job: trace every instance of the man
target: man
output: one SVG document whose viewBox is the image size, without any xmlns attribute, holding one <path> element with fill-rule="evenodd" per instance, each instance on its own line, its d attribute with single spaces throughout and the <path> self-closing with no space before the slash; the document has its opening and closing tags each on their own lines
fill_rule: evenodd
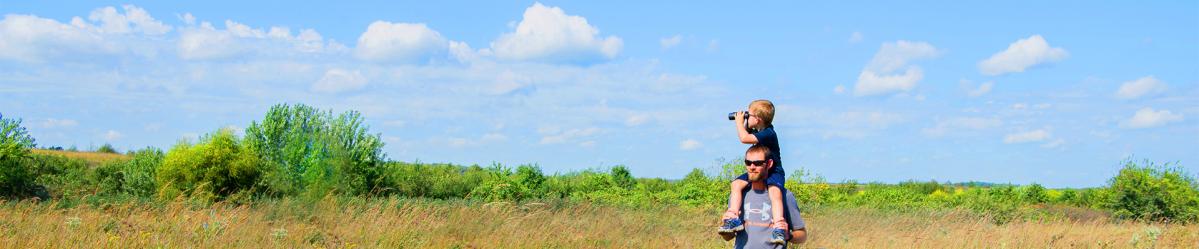
<svg viewBox="0 0 1199 249">
<path fill-rule="evenodd" d="M 735 238 L 735 248 L 786 248 L 786 242 L 803 243 L 806 239 L 806 228 L 793 194 L 788 191 L 783 193 L 785 207 L 771 207 L 765 179 L 773 164 L 773 160 L 768 159 L 771 152 L 769 148 L 763 145 L 755 145 L 747 149 L 745 157 L 746 171 L 750 183 L 750 187 L 743 196 L 743 210 L 741 219 L 745 221 L 744 229 L 733 233 L 719 233 L 727 241 Z M 772 208 L 786 208 L 784 215 L 790 226 L 789 240 L 779 243 L 771 242 L 772 222 Z"/>
</svg>

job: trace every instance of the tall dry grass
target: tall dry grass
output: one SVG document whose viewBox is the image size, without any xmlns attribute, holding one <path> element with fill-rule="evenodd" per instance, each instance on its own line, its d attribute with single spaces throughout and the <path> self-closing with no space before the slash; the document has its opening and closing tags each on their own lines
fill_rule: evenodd
<svg viewBox="0 0 1199 249">
<path fill-rule="evenodd" d="M 375 200 L 327 198 L 315 203 L 288 201 L 259 202 L 251 206 L 214 205 L 194 206 L 182 201 L 159 205 L 130 204 L 56 209 L 53 203 L 4 203 L 0 210 L 0 248 L 137 248 L 160 247 L 237 248 L 728 248 L 732 243 L 718 239 L 713 226 L 719 210 L 666 207 L 640 209 L 565 203 L 489 203 L 392 198 Z M 1099 219 L 1084 221 L 1067 220 L 1019 221 L 996 226 L 990 218 L 957 211 L 896 213 L 867 209 L 829 209 L 806 214 L 811 234 L 808 243 L 792 247 L 806 248 L 1199 248 L 1199 226 L 1115 222 Z"/>
<path fill-rule="evenodd" d="M 130 160 L 129 156 L 121 154 L 94 152 L 68 151 L 49 150 L 39 149 L 33 149 L 32 152 L 36 154 L 51 155 L 64 156 L 68 158 L 85 160 L 84 161 L 93 166 L 102 164 L 107 162 L 121 160 Z"/>
</svg>

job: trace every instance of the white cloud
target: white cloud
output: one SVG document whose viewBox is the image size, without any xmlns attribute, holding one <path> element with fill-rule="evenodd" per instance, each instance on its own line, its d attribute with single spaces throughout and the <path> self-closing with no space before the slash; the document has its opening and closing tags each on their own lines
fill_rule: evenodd
<svg viewBox="0 0 1199 249">
<path fill-rule="evenodd" d="M 553 132 L 557 129 L 544 129 L 540 131 L 544 134 L 548 132 L 551 133 L 542 137 L 539 144 L 556 144 L 568 142 L 578 138 L 587 137 L 599 132 L 599 128 L 595 127 L 589 127 L 587 128 L 578 128 L 557 132 Z"/>
<path fill-rule="evenodd" d="M 290 29 L 283 27 L 272 27 L 267 31 L 255 28 L 230 20 L 225 20 L 225 30 L 218 29 L 208 22 L 201 22 L 199 26 L 191 26 L 180 29 L 180 36 L 176 45 L 176 50 L 180 57 L 189 60 L 202 60 L 225 59 L 241 55 L 257 55 L 261 57 L 294 57 L 300 55 L 328 52 L 339 52 L 345 50 L 344 45 L 325 40 L 319 33 L 311 29 L 304 29 L 292 37 Z"/>
<path fill-rule="evenodd" d="M 1120 127 L 1133 129 L 1158 127 L 1173 122 L 1182 121 L 1184 118 L 1182 114 L 1176 114 L 1168 110 L 1164 110 L 1156 111 L 1149 107 L 1145 107 L 1137 111 L 1131 118 L 1120 123 Z"/>
<path fill-rule="evenodd" d="M 1039 64 L 1059 61 L 1068 57 L 1068 52 L 1060 47 L 1050 47 L 1046 40 L 1039 35 L 1034 35 L 1028 38 L 1018 40 L 1009 45 L 1006 50 L 996 53 L 989 58 L 979 62 L 978 65 L 980 72 L 986 75 L 1000 75 L 1008 73 L 1022 72 L 1028 68 Z"/>
<path fill-rule="evenodd" d="M 647 122 L 649 118 L 649 115 L 645 114 L 641 113 L 643 114 L 637 114 L 628 116 L 625 121 L 625 125 L 628 126 L 637 126 L 643 124 Z"/>
<path fill-rule="evenodd" d="M 878 95 L 909 91 L 914 88 L 919 81 L 923 79 L 923 71 L 918 67 L 910 67 L 903 74 L 881 75 L 869 70 L 862 71 L 854 88 L 854 96 L 865 96 Z"/>
<path fill-rule="evenodd" d="M 43 128 L 66 128 L 73 127 L 78 125 L 78 121 L 71 119 L 61 119 L 49 118 L 39 124 Z"/>
<path fill-rule="evenodd" d="M 139 32 L 148 35 L 161 35 L 170 31 L 172 27 L 154 19 L 150 14 L 143 9 L 132 5 L 124 5 L 121 7 L 125 10 L 125 14 L 119 13 L 115 7 L 105 7 L 93 10 L 89 15 L 88 20 L 99 23 L 99 26 L 93 26 L 86 23 L 77 17 L 71 23 L 77 26 L 94 28 L 102 33 L 125 34 L 135 32 Z"/>
<path fill-rule="evenodd" d="M 1065 140 L 1060 138 L 1046 143 L 1040 146 L 1043 148 L 1047 148 L 1049 149 L 1058 148 L 1064 145 L 1065 144 Z"/>
<path fill-rule="evenodd" d="M 856 43 L 860 42 L 864 39 L 864 35 L 860 32 L 859 32 L 856 31 L 851 34 L 849 39 L 848 40 L 849 43 Z"/>
<path fill-rule="evenodd" d="M 107 132 L 102 135 L 106 141 L 112 141 L 120 139 L 124 137 L 125 136 L 121 133 L 117 131 L 113 130 L 108 130 Z"/>
<path fill-rule="evenodd" d="M 838 85 L 834 87 L 833 91 L 837 94 L 841 94 L 845 93 L 846 89 L 843 85 Z"/>
<path fill-rule="evenodd" d="M 451 44 L 438 32 L 431 29 L 422 23 L 392 23 L 384 21 L 375 21 L 369 25 L 367 29 L 359 38 L 355 52 L 355 56 L 360 59 L 372 61 L 420 62 L 435 54 L 445 52 Z"/>
<path fill-rule="evenodd" d="M 506 60 L 581 63 L 585 63 L 613 59 L 622 50 L 623 42 L 619 37 L 611 36 L 603 38 L 597 37 L 599 30 L 589 24 L 584 17 L 566 15 L 563 10 L 557 7 L 549 7 L 536 3 L 525 11 L 523 18 L 517 25 L 515 32 L 503 34 L 491 43 L 491 48 L 497 58 Z"/>
<path fill-rule="evenodd" d="M 1002 123 L 1002 121 L 996 118 L 966 117 L 958 117 L 944 120 L 938 120 L 935 126 L 923 129 L 922 132 L 926 135 L 933 137 L 939 137 L 944 135 L 961 131 L 972 130 L 984 130 L 999 127 Z"/>
<path fill-rule="evenodd" d="M 67 25 L 54 20 L 30 15 L 15 15 L 11 14 L 6 16 L 0 22 L 0 59 L 5 59 L 28 62 L 39 62 L 56 59 L 76 57 L 80 55 L 107 54 L 115 53 L 120 50 L 119 45 L 105 41 L 102 35 L 82 27 Z"/>
<path fill-rule="evenodd" d="M 1024 132 L 1014 133 L 1006 135 L 1004 139 L 1004 143 L 1010 144 L 1021 143 L 1036 142 L 1043 141 L 1051 137 L 1051 134 L 1047 130 L 1043 129 L 1039 129 L 1031 131 Z"/>
<path fill-rule="evenodd" d="M 498 75 L 495 80 L 488 93 L 494 95 L 506 95 L 511 93 L 526 92 L 533 90 L 533 81 L 531 77 L 521 74 L 515 72 L 510 70 L 506 70 Z"/>
<path fill-rule="evenodd" d="M 676 35 L 669 37 L 660 39 L 660 45 L 663 50 L 672 48 L 678 45 L 682 40 L 682 36 L 680 35 Z"/>
<path fill-rule="evenodd" d="M 236 42 L 234 37 L 231 33 L 215 29 L 209 22 L 203 22 L 200 27 L 181 30 L 181 34 L 177 46 L 177 52 L 181 58 L 191 60 L 200 60 L 226 58 L 240 53 L 245 50 Z"/>
<path fill-rule="evenodd" d="M 868 65 L 863 70 L 860 74 L 857 82 L 854 87 L 854 96 L 865 96 L 889 94 L 908 91 L 914 88 L 923 77 L 923 71 L 919 66 L 909 65 L 911 61 L 939 56 L 940 51 L 927 42 L 912 42 L 900 40 L 900 41 L 884 43 Z M 894 74 L 893 72 L 904 69 L 902 74 Z"/>
<path fill-rule="evenodd" d="M 985 94 L 990 92 L 993 88 L 994 81 L 988 81 L 980 85 L 976 88 L 970 89 L 967 92 L 968 96 L 973 97 L 977 97 Z"/>
<path fill-rule="evenodd" d="M 362 89 L 366 86 L 368 82 L 367 78 L 362 75 L 360 71 L 356 70 L 352 71 L 334 68 L 336 69 L 329 69 L 324 75 L 324 76 L 312 85 L 311 90 L 315 92 L 326 93 L 337 93 Z"/>
<path fill-rule="evenodd" d="M 679 147 L 680 150 L 688 151 L 696 149 L 702 146 L 702 143 L 694 139 L 687 139 L 682 141 L 681 140 Z"/>
<path fill-rule="evenodd" d="M 446 143 L 450 146 L 455 147 L 463 147 L 478 146 L 487 144 L 503 142 L 508 140 L 508 137 L 506 135 L 499 133 L 487 133 L 476 139 L 462 138 L 458 138 L 454 137 L 446 139 Z"/>
<path fill-rule="evenodd" d="M 1120 87 L 1115 94 L 1116 97 L 1122 99 L 1133 99 L 1148 95 L 1159 94 L 1165 91 L 1167 87 L 1164 83 L 1152 76 L 1146 76 L 1136 80 L 1124 82 Z"/>
</svg>

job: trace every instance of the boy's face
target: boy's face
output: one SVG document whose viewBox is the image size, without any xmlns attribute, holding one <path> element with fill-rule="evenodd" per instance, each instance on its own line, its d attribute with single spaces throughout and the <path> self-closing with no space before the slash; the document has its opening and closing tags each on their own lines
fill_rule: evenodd
<svg viewBox="0 0 1199 249">
<path fill-rule="evenodd" d="M 749 111 L 750 114 L 748 119 L 746 120 L 748 127 L 755 128 L 759 128 L 762 122 L 757 116 L 758 115 L 754 115 L 755 111 L 752 107 Z"/>
</svg>

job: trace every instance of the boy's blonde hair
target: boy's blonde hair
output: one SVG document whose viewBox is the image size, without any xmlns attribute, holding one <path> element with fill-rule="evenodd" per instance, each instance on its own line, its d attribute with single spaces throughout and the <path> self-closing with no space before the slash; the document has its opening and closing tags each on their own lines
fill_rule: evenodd
<svg viewBox="0 0 1199 249">
<path fill-rule="evenodd" d="M 748 111 L 753 115 L 757 117 L 762 120 L 765 125 L 771 125 L 773 120 L 775 111 L 773 103 L 771 101 L 763 99 L 759 99 L 754 101 L 749 104 Z"/>
</svg>

